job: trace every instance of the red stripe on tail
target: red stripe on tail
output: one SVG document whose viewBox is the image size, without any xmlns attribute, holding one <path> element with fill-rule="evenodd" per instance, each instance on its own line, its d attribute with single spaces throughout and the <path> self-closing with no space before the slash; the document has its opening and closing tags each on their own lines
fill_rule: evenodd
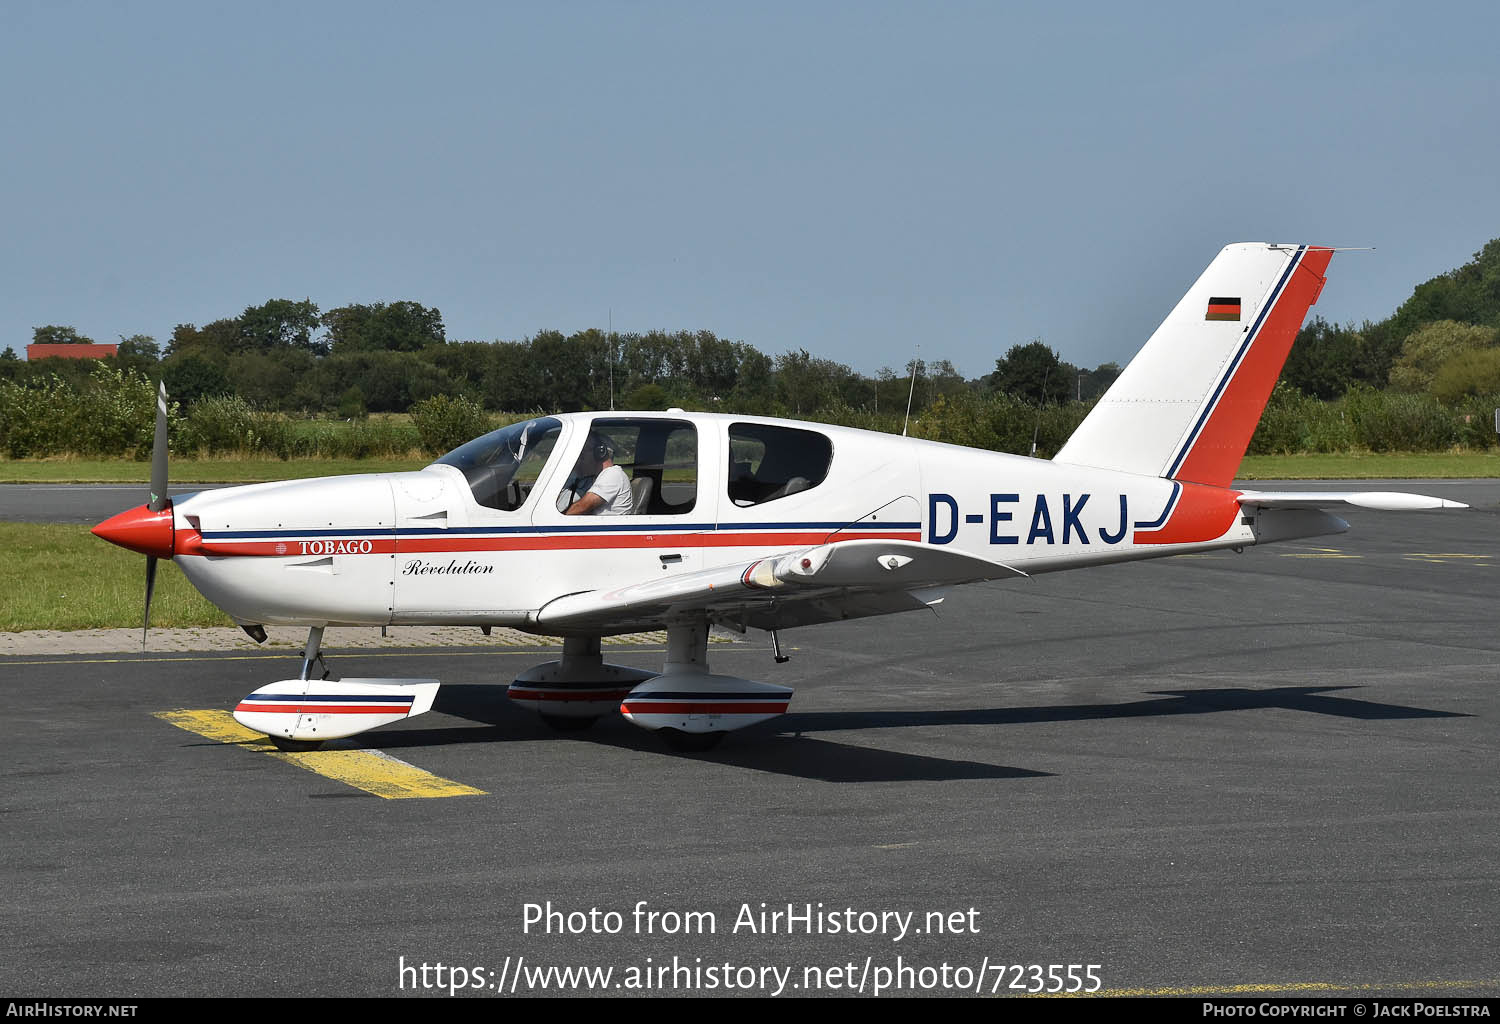
<svg viewBox="0 0 1500 1024">
<path fill-rule="evenodd" d="M 1175 476 L 1176 479 L 1224 487 L 1233 480 L 1297 334 L 1308 311 L 1321 291 L 1332 252 L 1330 248 L 1309 247 L 1262 325 L 1252 345 Z"/>
</svg>

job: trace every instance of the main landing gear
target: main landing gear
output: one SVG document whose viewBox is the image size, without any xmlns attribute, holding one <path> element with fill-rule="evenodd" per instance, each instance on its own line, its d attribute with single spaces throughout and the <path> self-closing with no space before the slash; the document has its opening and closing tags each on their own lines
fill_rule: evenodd
<svg viewBox="0 0 1500 1024">
<path fill-rule="evenodd" d="M 600 717 L 617 709 L 633 724 L 660 733 L 673 750 L 696 753 L 714 748 L 728 732 L 775 717 L 786 712 L 793 693 L 791 688 L 708 672 L 708 624 L 705 616 L 688 616 L 669 622 L 667 659 L 660 675 L 603 663 L 599 637 L 565 639 L 562 661 L 540 665 L 517 678 L 508 691 L 511 698 L 537 712 L 554 728 L 569 730 L 586 728 Z"/>
<path fill-rule="evenodd" d="M 599 637 L 569 637 L 564 640 L 562 659 L 531 668 L 516 678 L 508 690 L 508 697 L 522 706 L 539 713 L 543 721 L 558 731 L 574 732 L 588 729 L 603 715 L 615 712 L 633 689 L 653 676 L 651 672 L 603 663 Z"/>
</svg>

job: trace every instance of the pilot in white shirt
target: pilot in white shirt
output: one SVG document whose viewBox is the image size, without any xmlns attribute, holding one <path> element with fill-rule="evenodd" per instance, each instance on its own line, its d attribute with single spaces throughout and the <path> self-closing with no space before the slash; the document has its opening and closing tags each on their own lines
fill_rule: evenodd
<svg viewBox="0 0 1500 1024">
<path fill-rule="evenodd" d="M 575 466 L 575 478 L 585 480 L 592 474 L 594 478 L 586 493 L 572 502 L 565 510 L 567 515 L 629 515 L 634 513 L 634 503 L 629 479 L 623 469 L 613 464 L 614 447 L 608 439 L 598 434 L 590 434 Z"/>
</svg>

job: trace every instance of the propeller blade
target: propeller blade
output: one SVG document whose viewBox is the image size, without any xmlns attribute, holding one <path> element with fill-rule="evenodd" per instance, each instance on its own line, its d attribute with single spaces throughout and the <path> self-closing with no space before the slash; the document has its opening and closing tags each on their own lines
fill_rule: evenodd
<svg viewBox="0 0 1500 1024">
<path fill-rule="evenodd" d="M 150 611 L 156 576 L 158 559 L 154 556 L 147 556 L 146 567 L 146 581 L 142 644 L 144 651 L 149 625 Z"/>
<path fill-rule="evenodd" d="M 168 447 L 167 399 L 164 382 L 159 382 L 159 386 L 152 457 L 148 506 L 151 511 L 161 511 L 168 504 L 168 469 L 167 465 Z"/>
<path fill-rule="evenodd" d="M 159 381 L 151 467 L 150 486 L 147 507 L 152 512 L 160 512 L 170 506 L 168 493 L 168 425 L 165 384 Z M 142 650 L 145 650 L 149 628 L 150 611 L 156 577 L 158 558 L 154 555 L 148 555 L 146 565 L 146 582 L 143 621 Z"/>
</svg>

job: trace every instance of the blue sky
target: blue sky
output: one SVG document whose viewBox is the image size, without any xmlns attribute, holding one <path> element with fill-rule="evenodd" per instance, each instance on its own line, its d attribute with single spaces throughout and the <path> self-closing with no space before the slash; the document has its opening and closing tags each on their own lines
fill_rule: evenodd
<svg viewBox="0 0 1500 1024">
<path fill-rule="evenodd" d="M 407 298 L 442 309 L 450 340 L 510 338 L 614 323 L 616 330 L 709 329 L 774 354 L 799 347 L 870 372 L 920 354 L 980 375 L 1010 346 L 1040 337 L 1078 365 L 1128 359 L 1223 243 L 1248 239 L 1379 247 L 1335 257 L 1317 313 L 1338 322 L 1386 317 L 1418 281 L 1463 263 L 1500 229 L 1500 76 L 1494 62 L 1500 7 L 1482 3 L 1156 4 L 846 3 L 40 3 L 0 0 L 0 138 L 5 139 L 0 267 L 0 344 L 22 350 L 37 324 L 69 324 L 100 341 L 141 332 L 165 341 L 176 322 L 204 324 L 274 297 L 312 298 L 323 307 Z"/>
</svg>

